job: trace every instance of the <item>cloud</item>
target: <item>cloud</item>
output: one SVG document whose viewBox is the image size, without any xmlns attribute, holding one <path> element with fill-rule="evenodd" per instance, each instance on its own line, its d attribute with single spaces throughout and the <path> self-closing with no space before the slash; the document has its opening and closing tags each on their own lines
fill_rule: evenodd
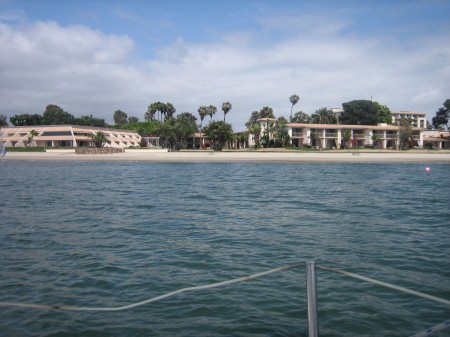
<svg viewBox="0 0 450 337">
<path fill-rule="evenodd" d="M 140 74 L 126 63 L 127 58 L 133 51 L 134 41 L 126 36 L 107 35 L 82 26 L 74 26 L 62 27 L 54 22 L 37 22 L 19 28 L 0 23 L 0 43 L 6 52 L 0 54 L 0 67 L 2 75 L 0 81 L 0 89 L 2 113 L 39 113 L 45 110 L 46 105 L 52 103 L 58 104 L 73 114 L 90 113 L 95 115 L 99 112 L 104 115 L 106 111 L 102 108 L 121 103 L 120 95 L 128 90 L 129 81 L 139 81 Z"/>
<path fill-rule="evenodd" d="M 338 24 L 321 16 L 320 25 L 313 25 L 314 18 L 303 15 L 272 17 L 264 28 L 254 28 L 243 31 L 228 31 L 212 42 L 194 42 L 182 36 L 160 47 L 155 57 L 150 59 L 136 53 L 137 42 L 127 35 L 109 35 L 85 26 L 62 26 L 54 22 L 35 22 L 26 26 L 0 25 L 0 45 L 8 52 L 0 54 L 0 112 L 9 116 L 19 113 L 41 113 L 47 104 L 57 104 L 74 115 L 92 114 L 112 122 L 113 111 L 120 109 L 143 120 L 147 105 L 154 101 L 172 102 L 179 112 L 189 111 L 195 113 L 200 105 L 214 105 L 218 107 L 218 119 L 222 102 L 231 101 L 233 108 L 226 117 L 236 131 L 241 131 L 252 112 L 268 105 L 273 108 L 277 116 L 289 116 L 290 108 L 289 96 L 296 93 L 302 98 L 293 111 L 301 110 L 310 114 L 322 107 L 340 107 L 343 102 L 355 99 L 374 99 L 394 110 L 410 110 L 428 112 L 430 118 L 450 93 L 449 83 L 450 45 L 445 35 L 438 35 L 409 42 L 393 37 L 378 36 L 364 37 L 353 34 L 345 20 L 340 20 Z"/>
</svg>

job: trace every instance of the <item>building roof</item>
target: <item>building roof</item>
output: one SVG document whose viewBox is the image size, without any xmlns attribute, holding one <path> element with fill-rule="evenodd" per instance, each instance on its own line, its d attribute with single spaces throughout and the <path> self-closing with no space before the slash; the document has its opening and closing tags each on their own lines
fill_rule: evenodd
<svg viewBox="0 0 450 337">
<path fill-rule="evenodd" d="M 5 130 L 14 130 L 18 131 L 21 129 L 26 130 L 30 130 L 43 131 L 46 129 L 51 129 L 51 131 L 66 131 L 71 128 L 75 131 L 90 131 L 95 132 L 99 131 L 106 132 L 112 132 L 126 134 L 137 134 L 137 132 L 133 130 L 121 129 L 109 128 L 89 126 L 75 125 L 32 125 L 28 126 L 2 126 L 0 129 Z"/>
<path fill-rule="evenodd" d="M 391 115 L 415 115 L 426 116 L 426 113 L 418 112 L 402 111 L 398 112 L 391 112 Z"/>
<path fill-rule="evenodd" d="M 389 130 L 395 131 L 399 130 L 399 126 L 393 125 L 356 125 L 334 124 L 319 124 L 297 123 L 288 123 L 287 126 L 298 128 L 302 128 L 323 129 L 351 129 L 368 130 L 366 129 L 373 130 Z"/>
</svg>

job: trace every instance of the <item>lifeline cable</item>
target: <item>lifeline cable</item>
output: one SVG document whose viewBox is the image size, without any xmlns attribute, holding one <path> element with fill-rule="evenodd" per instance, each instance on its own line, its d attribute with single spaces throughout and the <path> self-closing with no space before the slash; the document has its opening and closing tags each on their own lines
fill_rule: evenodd
<svg viewBox="0 0 450 337">
<path fill-rule="evenodd" d="M 450 305 L 450 301 L 434 296 L 423 293 L 402 287 L 394 285 L 388 283 L 363 276 L 335 268 L 328 267 L 317 265 L 316 264 L 316 268 L 338 273 L 351 277 L 358 279 L 374 284 L 379 285 L 407 293 L 421 297 L 441 303 L 448 305 Z"/>
<path fill-rule="evenodd" d="M 125 310 L 137 307 L 182 293 L 187 292 L 218 287 L 230 284 L 246 281 L 266 275 L 276 272 L 299 267 L 304 267 L 304 264 L 293 265 L 285 266 L 272 269 L 262 272 L 230 280 L 204 285 L 184 288 L 162 295 L 142 301 L 119 307 L 81 307 L 75 306 L 53 305 L 30 304 L 24 303 L 0 302 L 0 306 L 16 307 L 37 309 L 46 310 L 80 311 L 118 311 Z"/>
<path fill-rule="evenodd" d="M 213 288 L 230 284 L 246 281 L 276 272 L 299 267 L 305 267 L 305 264 L 296 264 L 272 269 L 262 272 L 238 278 L 230 280 L 204 285 L 184 288 L 155 297 L 142 301 L 119 307 L 86 307 L 55 305 L 47 305 L 20 303 L 8 302 L 0 302 L 0 306 L 7 307 L 14 307 L 29 308 L 47 310 L 82 311 L 119 311 L 133 308 L 170 297 L 181 293 L 205 289 Z M 450 305 L 450 301 L 409 289 L 373 279 L 353 273 L 334 268 L 317 265 L 315 267 L 324 270 L 338 273 L 368 282 L 374 284 L 379 285 L 414 295 L 445 304 Z"/>
</svg>

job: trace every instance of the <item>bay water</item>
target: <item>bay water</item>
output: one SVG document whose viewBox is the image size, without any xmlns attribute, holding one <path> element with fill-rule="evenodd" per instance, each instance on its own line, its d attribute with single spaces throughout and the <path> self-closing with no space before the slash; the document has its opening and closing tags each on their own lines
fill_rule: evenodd
<svg viewBox="0 0 450 337">
<path fill-rule="evenodd" d="M 264 271 L 273 268 L 316 260 L 317 264 L 338 268 L 450 300 L 450 189 L 450 165 L 434 163 L 171 163 L 129 162 L 23 162 L 3 160 L 0 164 L 0 302 L 10 302 L 99 307 L 116 307 L 140 301 L 183 288 L 223 281 Z M 307 336 L 306 280 L 304 267 L 298 267 L 234 285 L 182 294 L 132 309 L 115 312 L 70 312 L 0 307 L 0 336 Z M 450 318 L 450 308 L 444 305 L 319 269 L 317 275 L 319 336 L 408 336 Z M 448 330 L 437 336 L 449 336 Z"/>
</svg>

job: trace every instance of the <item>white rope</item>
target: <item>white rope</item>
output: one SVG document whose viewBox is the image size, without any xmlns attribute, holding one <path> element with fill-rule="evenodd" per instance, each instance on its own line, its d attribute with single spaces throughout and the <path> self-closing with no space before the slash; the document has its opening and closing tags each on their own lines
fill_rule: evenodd
<svg viewBox="0 0 450 337">
<path fill-rule="evenodd" d="M 407 293 L 428 299 L 441 303 L 448 305 L 450 305 L 450 301 L 437 297 L 416 291 L 402 287 L 394 285 L 384 282 L 373 279 L 353 273 L 344 271 L 339 269 L 322 266 L 316 265 L 317 268 L 338 273 L 358 279 L 374 284 L 379 285 Z"/>
<path fill-rule="evenodd" d="M 450 320 L 448 320 L 431 328 L 429 328 L 419 333 L 415 334 L 409 337 L 424 337 L 429 336 L 437 332 L 441 331 L 445 329 L 450 328 Z"/>
<path fill-rule="evenodd" d="M 118 307 L 87 307 L 56 305 L 49 305 L 33 304 L 10 302 L 0 302 L 0 307 L 15 307 L 48 310 L 79 311 L 119 311 L 133 308 L 154 302 L 182 293 L 213 288 L 250 280 L 256 278 L 277 272 L 293 268 L 302 267 L 306 266 L 303 264 L 294 264 L 296 265 L 285 266 L 272 269 L 262 272 L 230 280 L 204 285 L 184 288 L 165 294 L 142 301 Z M 316 268 L 338 273 L 358 279 L 374 284 L 379 285 L 421 297 L 445 304 L 450 305 L 450 301 L 409 289 L 373 279 L 353 273 L 334 268 L 316 265 Z M 444 324 L 449 325 L 447 320 Z"/>
<path fill-rule="evenodd" d="M 183 288 L 169 293 L 145 300 L 127 305 L 118 307 L 82 307 L 74 306 L 52 305 L 29 304 L 23 303 L 0 302 L 0 306 L 7 307 L 15 307 L 48 310 L 78 311 L 118 311 L 130 309 L 167 298 L 181 293 L 213 288 L 250 280 L 273 273 L 297 267 L 304 267 L 304 264 L 297 264 L 295 265 L 285 266 L 272 269 L 262 272 L 226 281 L 199 286 Z"/>
</svg>

